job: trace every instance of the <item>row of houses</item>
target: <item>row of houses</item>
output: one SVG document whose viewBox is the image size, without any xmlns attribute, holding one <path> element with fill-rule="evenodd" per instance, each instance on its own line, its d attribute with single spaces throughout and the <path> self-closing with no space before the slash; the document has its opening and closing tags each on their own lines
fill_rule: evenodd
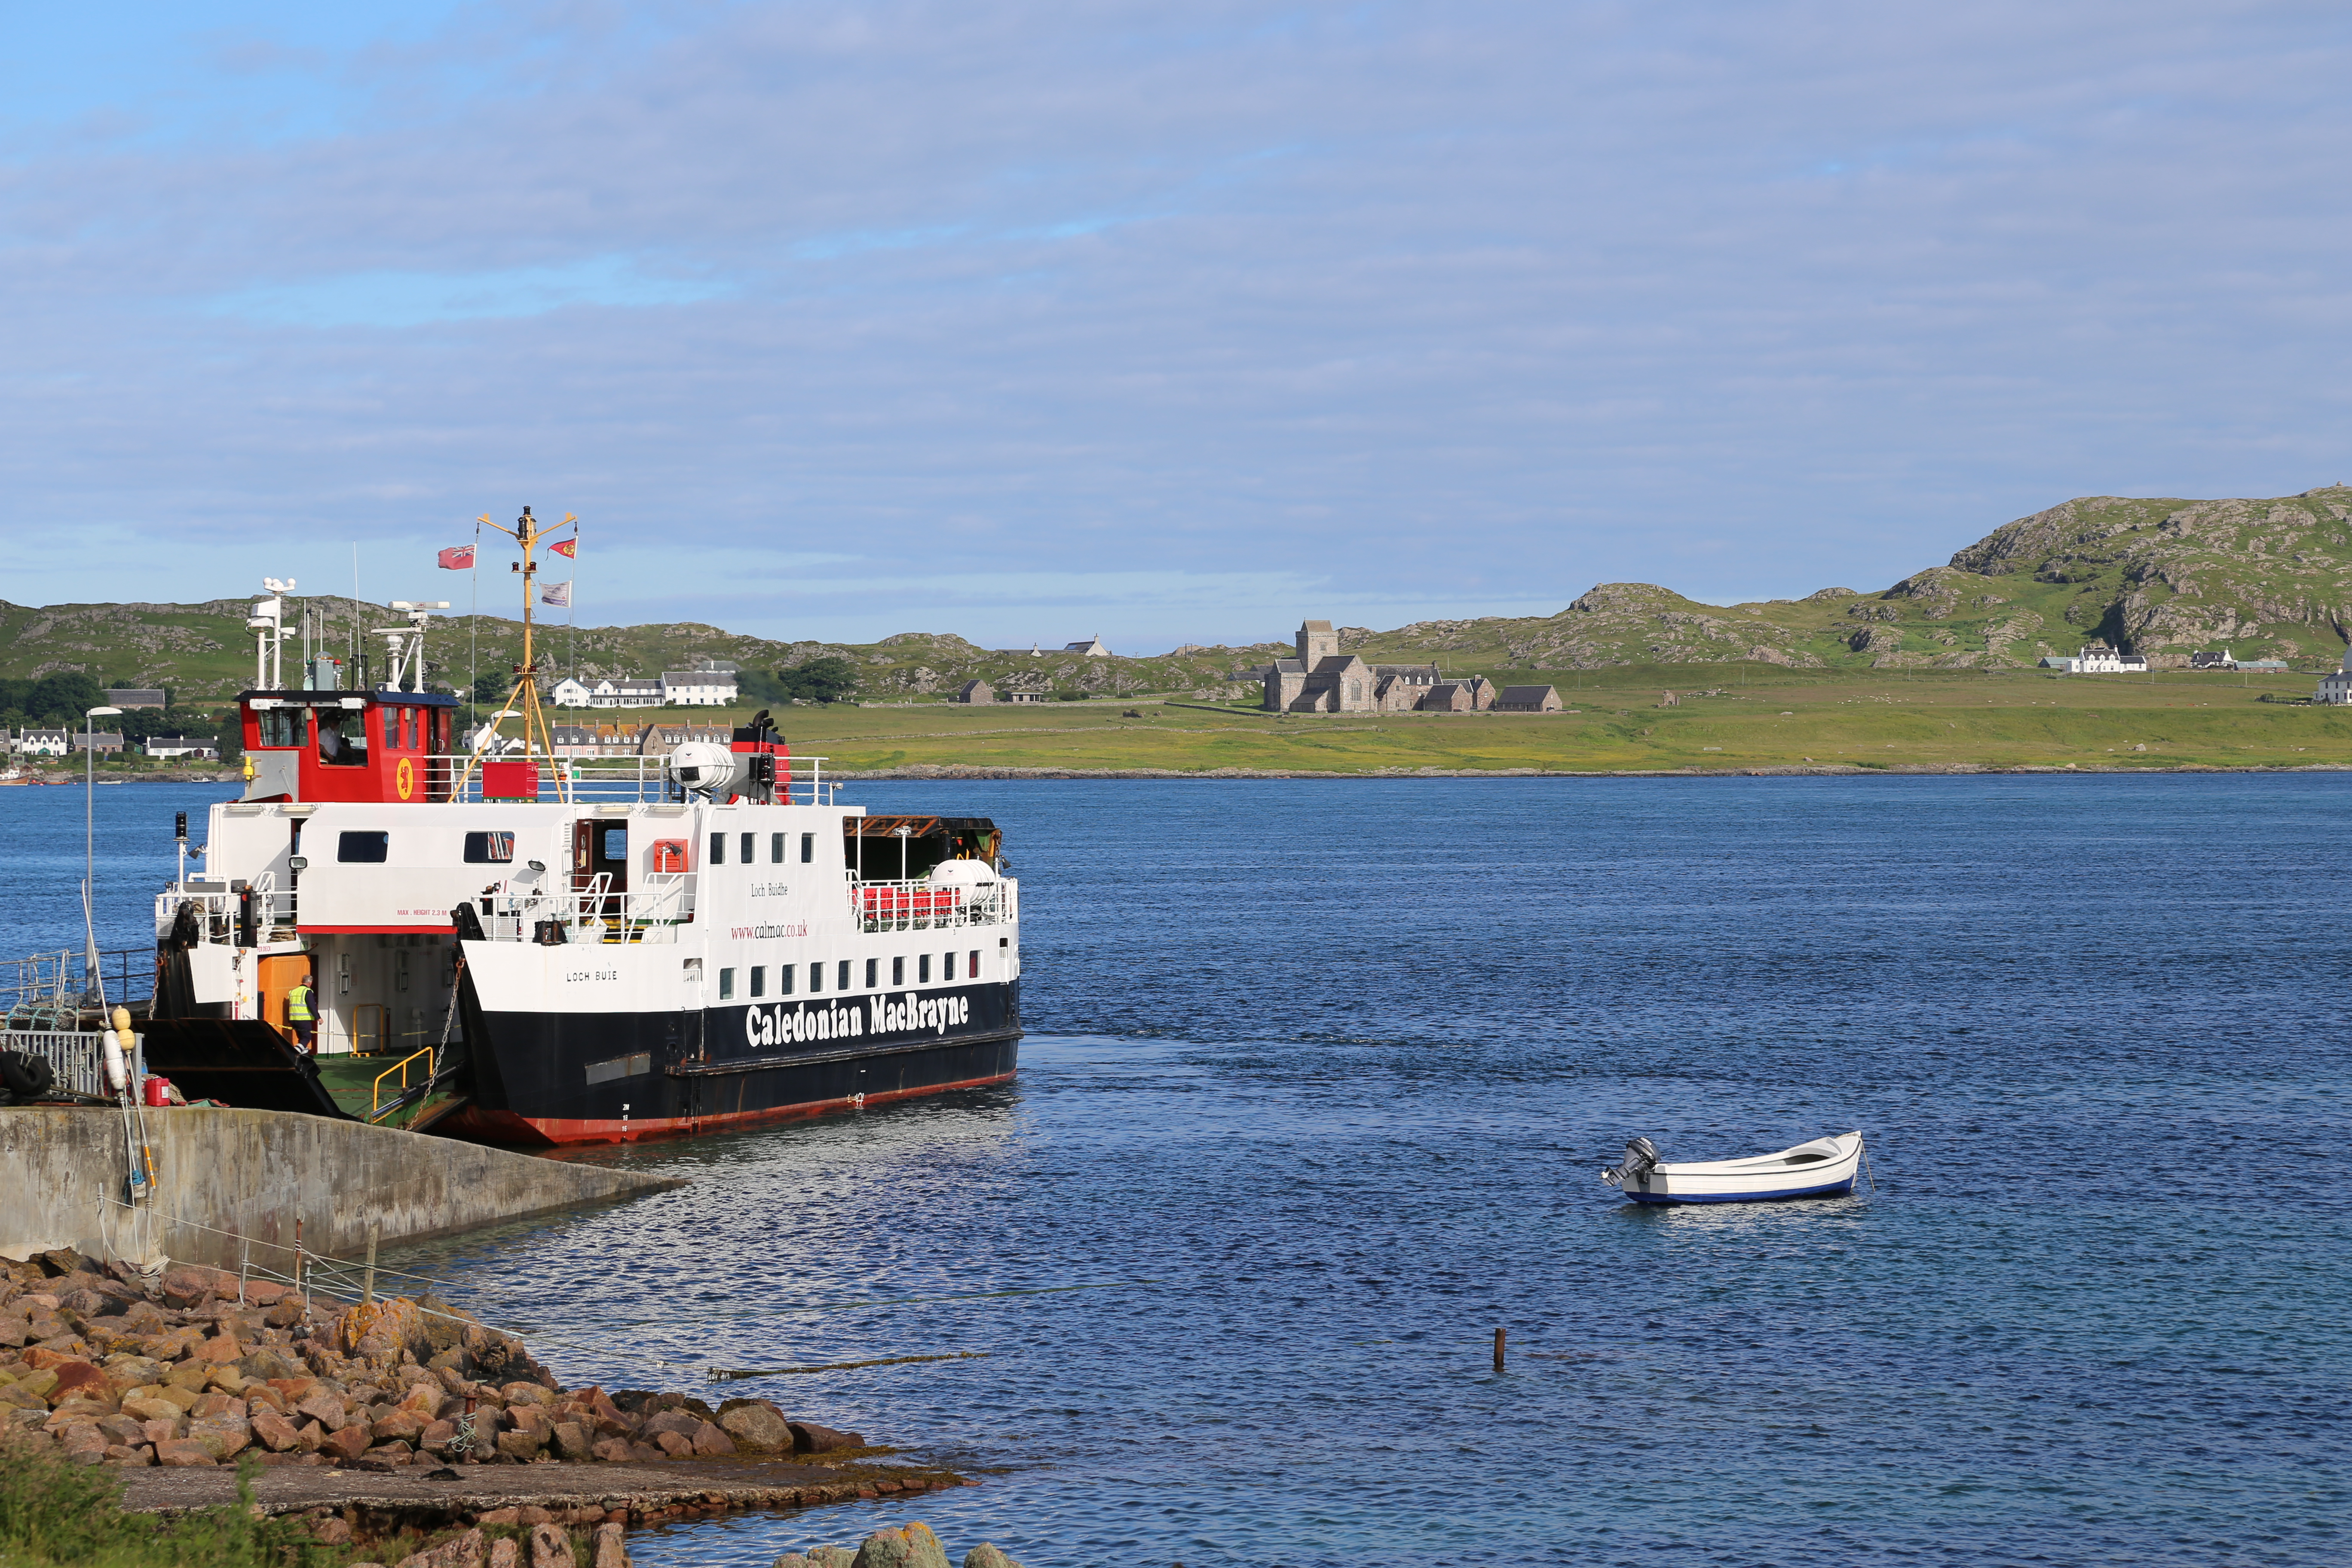
<svg viewBox="0 0 2352 1568">
<path fill-rule="evenodd" d="M 694 742 L 728 745 L 734 735 L 730 726 L 679 723 L 604 725 L 558 724 L 551 726 L 550 739 L 555 757 L 575 759 L 665 757 L 677 746 Z M 506 733 L 495 750 L 500 752 L 523 751 L 525 743 L 520 734 Z M 459 743 L 469 752 L 477 747 L 487 724 L 462 734 Z"/>
<path fill-rule="evenodd" d="M 553 707 L 581 709 L 638 709 L 668 706 L 731 706 L 739 700 L 739 670 L 734 662 L 698 657 L 690 660 L 688 670 L 665 672 L 655 678 L 626 677 L 602 679 L 592 684 L 570 677 L 552 687 L 548 699 Z"/>
<path fill-rule="evenodd" d="M 47 730 L 28 728 L 16 732 L 0 731 L 5 738 L 7 754 L 19 758 L 64 757 L 88 750 L 101 755 L 123 753 L 127 745 L 121 732 L 61 729 Z M 158 759 L 218 759 L 217 744 L 209 737 L 152 737 L 138 744 L 141 754 Z"/>
<path fill-rule="evenodd" d="M 1482 677 L 1446 679 L 1438 665 L 1374 665 L 1339 650 L 1337 635 L 1328 620 L 1306 620 L 1296 635 L 1297 658 L 1277 660 L 1262 672 L 1265 710 L 1280 712 L 1560 711 L 1561 704 L 1555 688 L 1548 685 L 1498 688 Z"/>
<path fill-rule="evenodd" d="M 2058 670 L 2071 674 L 2147 673 L 2151 667 L 2145 654 L 2120 650 L 2102 643 L 2084 646 L 2076 656 L 2047 655 L 2038 660 L 2038 668 Z M 2189 668 L 2198 671 L 2241 671 L 2257 673 L 2285 673 L 2290 668 L 2285 661 L 2274 658 L 2241 660 L 2234 658 L 2227 648 L 2193 652 L 2189 657 Z"/>
</svg>

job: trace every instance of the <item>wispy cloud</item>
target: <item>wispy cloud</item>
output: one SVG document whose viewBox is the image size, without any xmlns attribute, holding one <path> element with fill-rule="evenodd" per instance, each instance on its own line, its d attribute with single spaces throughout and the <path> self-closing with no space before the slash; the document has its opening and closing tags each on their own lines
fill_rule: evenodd
<svg viewBox="0 0 2352 1568">
<path fill-rule="evenodd" d="M 514 268 L 469 273 L 443 273 L 373 270 L 292 283 L 251 287 L 216 297 L 206 307 L 215 313 L 291 326 L 406 328 L 444 321 L 529 317 L 575 306 L 629 308 L 685 304 L 719 298 L 736 291 L 732 282 L 652 274 L 629 256 L 603 256 L 561 265 Z"/>
</svg>

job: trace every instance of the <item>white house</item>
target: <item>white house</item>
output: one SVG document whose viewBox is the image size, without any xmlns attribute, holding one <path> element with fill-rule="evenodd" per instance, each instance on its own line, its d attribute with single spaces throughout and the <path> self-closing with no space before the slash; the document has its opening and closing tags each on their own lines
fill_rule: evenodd
<svg viewBox="0 0 2352 1568">
<path fill-rule="evenodd" d="M 1086 658 L 1108 658 L 1114 657 L 1111 652 L 1102 642 L 1098 635 L 1083 641 L 1071 642 L 1066 645 L 1064 651 L 1077 653 Z"/>
<path fill-rule="evenodd" d="M 698 666 L 713 666 L 683 671 L 665 671 L 659 680 L 663 700 L 672 705 L 729 706 L 738 700 L 738 675 L 731 663 L 717 668 L 723 661 L 696 660 Z"/>
<path fill-rule="evenodd" d="M 151 737 L 142 744 L 147 757 L 158 759 L 195 758 L 202 760 L 218 760 L 216 742 L 205 737 Z"/>
<path fill-rule="evenodd" d="M 27 729 L 11 743 L 11 751 L 16 754 L 26 756 L 67 756 L 73 748 L 68 731 L 62 730 L 38 730 Z"/>
<path fill-rule="evenodd" d="M 552 706 L 569 708 L 585 708 L 593 706 L 592 689 L 574 678 L 567 678 L 554 685 L 550 693 L 550 700 Z"/>
<path fill-rule="evenodd" d="M 2060 669 L 2072 674 L 2098 673 L 2147 673 L 2148 667 L 2145 655 L 2132 652 L 2121 652 L 2103 643 L 2084 646 L 2076 657 L 2049 656 L 2041 659 L 2039 667 Z"/>
<path fill-rule="evenodd" d="M 609 701 L 600 701 L 598 705 L 624 709 L 658 707 L 665 701 L 663 683 L 656 679 L 625 678 L 614 682 L 600 683 L 599 697 L 604 695 L 603 686 L 609 684 L 612 689 Z"/>
<path fill-rule="evenodd" d="M 2352 705 L 2352 648 L 2347 648 L 2340 668 L 2324 675 L 2314 692 L 2313 700 L 2315 703 L 2329 705 Z"/>
</svg>

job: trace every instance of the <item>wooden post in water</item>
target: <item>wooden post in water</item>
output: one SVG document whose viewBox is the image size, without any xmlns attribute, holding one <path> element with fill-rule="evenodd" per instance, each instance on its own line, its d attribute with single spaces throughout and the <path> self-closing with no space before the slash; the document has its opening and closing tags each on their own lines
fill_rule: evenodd
<svg viewBox="0 0 2352 1568">
<path fill-rule="evenodd" d="M 373 1280 L 376 1265 L 381 1220 L 372 1222 L 369 1229 L 362 1282 L 362 1304 L 372 1304 Z"/>
<path fill-rule="evenodd" d="M 1494 1348 L 1494 1369 L 1498 1374 L 1506 1371 L 1506 1329 L 1499 1327 L 1495 1331 Z"/>
</svg>

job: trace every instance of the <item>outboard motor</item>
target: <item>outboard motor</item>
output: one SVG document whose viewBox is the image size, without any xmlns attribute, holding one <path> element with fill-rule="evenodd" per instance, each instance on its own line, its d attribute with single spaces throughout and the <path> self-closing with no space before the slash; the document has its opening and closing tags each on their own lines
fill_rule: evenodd
<svg viewBox="0 0 2352 1568">
<path fill-rule="evenodd" d="M 1602 1179 L 1611 1184 L 1622 1187 L 1629 1181 L 1642 1176 L 1660 1163 L 1659 1151 L 1647 1137 L 1637 1136 L 1628 1141 L 1623 1162 L 1618 1166 L 1606 1169 L 1601 1173 Z"/>
</svg>

